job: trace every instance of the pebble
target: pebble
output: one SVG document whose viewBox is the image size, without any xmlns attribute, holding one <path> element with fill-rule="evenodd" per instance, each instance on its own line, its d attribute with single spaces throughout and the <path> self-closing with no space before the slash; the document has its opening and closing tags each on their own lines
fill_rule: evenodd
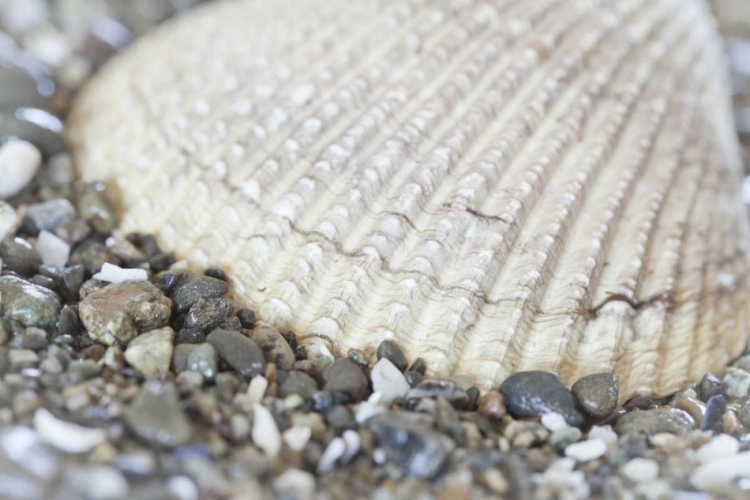
<svg viewBox="0 0 750 500">
<path fill-rule="evenodd" d="M 0 200 L 0 242 L 1 242 L 14 233 L 18 227 L 19 221 L 18 215 L 11 205 L 4 201 Z"/>
<path fill-rule="evenodd" d="M 565 450 L 565 455 L 579 462 L 587 462 L 604 456 L 607 450 L 607 445 L 602 439 L 594 438 L 569 445 Z"/>
<path fill-rule="evenodd" d="M 403 352 L 397 344 L 390 340 L 383 340 L 378 347 L 376 354 L 378 360 L 385 358 L 388 360 L 402 372 L 406 371 L 408 364 L 406 357 Z"/>
<path fill-rule="evenodd" d="M 254 330 L 255 326 L 256 317 L 254 311 L 247 309 L 241 309 L 236 312 L 236 316 L 240 321 L 242 329 Z"/>
<path fill-rule="evenodd" d="M 449 401 L 457 408 L 464 408 L 468 405 L 469 397 L 467 393 L 463 390 L 454 382 L 449 380 L 429 379 L 420 382 L 407 393 L 406 399 L 418 399 L 443 397 Z"/>
<path fill-rule="evenodd" d="M 507 414 L 504 395 L 497 391 L 490 391 L 479 398 L 477 411 L 481 414 L 492 420 L 499 420 Z"/>
<path fill-rule="evenodd" d="M 367 399 L 369 382 L 362 370 L 356 363 L 349 358 L 342 358 L 332 363 L 324 372 L 323 377 L 326 383 L 324 389 L 329 392 L 340 392 L 348 395 L 355 401 L 361 401 Z"/>
<path fill-rule="evenodd" d="M 144 333 L 130 341 L 124 355 L 126 362 L 145 378 L 163 378 L 167 376 L 173 352 L 173 344 L 174 332 L 169 326 Z M 188 359 L 188 364 L 195 353 L 193 352 Z"/>
<path fill-rule="evenodd" d="M 104 465 L 87 465 L 70 474 L 66 479 L 82 496 L 78 498 L 85 498 L 88 500 L 121 500 L 127 498 L 130 492 L 130 488 L 126 479 L 118 469 L 112 466 Z"/>
<path fill-rule="evenodd" d="M 734 481 L 740 478 L 750 478 L 750 452 L 745 452 L 734 455 L 727 456 L 716 459 L 702 465 L 690 473 L 689 482 L 693 487 L 703 491 L 717 495 L 725 494 L 731 490 Z"/>
<path fill-rule="evenodd" d="M 175 311 L 179 314 L 187 313 L 192 306 L 201 299 L 216 298 L 223 296 L 228 292 L 228 286 L 224 281 L 214 278 L 206 276 L 193 276 L 186 279 L 177 284 L 169 295 L 174 304 Z"/>
<path fill-rule="evenodd" d="M 708 402 L 711 397 L 723 394 L 723 390 L 724 390 L 722 382 L 717 377 L 710 373 L 706 373 L 702 378 L 698 387 L 698 393 L 701 400 Z"/>
<path fill-rule="evenodd" d="M 270 411 L 265 407 L 259 404 L 255 404 L 253 412 L 254 413 L 252 433 L 252 438 L 255 445 L 262 449 L 265 454 L 272 458 L 276 457 L 280 451 L 282 442 L 280 433 L 276 423 Z"/>
<path fill-rule="evenodd" d="M 75 247 L 71 253 L 69 263 L 73 265 L 81 265 L 85 267 L 89 273 L 94 274 L 98 273 L 106 263 L 118 265 L 121 263 L 120 259 L 109 249 L 104 245 L 94 240 L 89 239 L 82 242 Z"/>
<path fill-rule="evenodd" d="M 735 455 L 740 452 L 740 444 L 738 440 L 733 437 L 726 434 L 714 435 L 710 441 L 697 449 L 695 455 L 698 460 L 702 463 L 707 463 L 720 458 Z"/>
<path fill-rule="evenodd" d="M 218 353 L 219 357 L 242 375 L 248 377 L 252 377 L 264 373 L 265 361 L 263 353 L 259 347 L 250 339 L 240 332 L 218 329 L 209 334 L 206 338 L 206 342 L 212 345 Z"/>
<path fill-rule="evenodd" d="M 394 463 L 401 468 L 404 473 L 415 477 L 429 479 L 433 478 L 442 470 L 455 447 L 455 443 L 448 437 L 431 429 L 428 425 L 408 419 L 403 415 L 396 413 L 386 412 L 371 417 L 366 424 L 372 433 L 378 445 L 383 451 L 386 459 Z"/>
<path fill-rule="evenodd" d="M 312 435 L 312 428 L 305 426 L 294 426 L 285 431 L 282 436 L 284 442 L 294 451 L 302 451 L 309 441 Z"/>
<path fill-rule="evenodd" d="M 148 275 L 146 271 L 142 269 L 124 269 L 116 265 L 105 262 L 103 264 L 100 272 L 94 274 L 93 279 L 109 283 L 120 283 L 127 282 L 144 281 L 148 280 Z"/>
<path fill-rule="evenodd" d="M 68 260 L 71 250 L 70 245 L 60 238 L 45 230 L 40 232 L 37 242 L 37 250 L 42 260 L 43 264 L 55 267 L 64 267 Z"/>
<path fill-rule="evenodd" d="M 553 432 L 569 426 L 562 415 L 554 412 L 550 412 L 542 415 L 541 420 L 542 425 L 550 431 Z"/>
<path fill-rule="evenodd" d="M 734 367 L 727 367 L 723 380 L 723 384 L 727 395 L 732 397 L 739 398 L 747 396 L 750 392 L 750 373 L 742 369 Z"/>
<path fill-rule="evenodd" d="M 29 206 L 23 223 L 25 230 L 32 234 L 37 234 L 42 231 L 54 231 L 59 227 L 67 224 L 73 221 L 76 217 L 76 212 L 74 207 L 70 201 L 64 198 L 61 198 L 34 204 Z"/>
<path fill-rule="evenodd" d="M 317 470 L 318 472 L 323 473 L 328 472 L 335 468 L 346 452 L 346 443 L 342 437 L 335 437 L 330 441 L 318 463 Z"/>
<path fill-rule="evenodd" d="M 56 448 L 64 452 L 76 454 L 90 451 L 106 440 L 106 434 L 104 430 L 84 427 L 62 420 L 58 419 L 47 410 L 42 408 L 35 410 L 33 422 L 34 427 L 42 438 L 47 442 Z"/>
<path fill-rule="evenodd" d="M 192 329 L 199 329 L 203 331 L 210 332 L 215 329 L 221 327 L 223 322 L 232 315 L 233 307 L 227 300 L 220 298 L 199 299 L 190 309 L 185 320 L 185 328 Z"/>
<path fill-rule="evenodd" d="M 10 239 L 5 239 L 0 245 L 0 258 L 4 267 L 8 267 L 17 273 L 22 276 L 30 276 L 36 273 L 42 264 L 42 260 L 36 249 L 30 243 L 23 239 L 17 237 Z"/>
<path fill-rule="evenodd" d="M 620 473 L 629 480 L 635 483 L 646 483 L 657 479 L 659 474 L 660 466 L 655 460 L 641 457 L 636 457 L 629 461 L 620 468 Z"/>
<path fill-rule="evenodd" d="M 110 232 L 116 227 L 117 219 L 107 199 L 105 185 L 99 182 L 85 184 L 79 191 L 78 196 L 78 208 L 82 219 L 89 222 L 96 232 L 100 234 L 105 234 Z"/>
<path fill-rule="evenodd" d="M 265 377 L 261 376 L 255 376 L 250 382 L 248 386 L 247 395 L 249 400 L 251 404 L 256 404 L 260 403 L 263 399 L 265 395 L 269 385 L 268 381 Z"/>
<path fill-rule="evenodd" d="M 647 410 L 634 410 L 620 417 L 615 424 L 615 429 L 618 434 L 641 434 L 652 435 L 662 433 L 666 433 L 681 434 L 695 428 L 695 423 L 692 417 L 682 410 L 666 407 Z"/>
<path fill-rule="evenodd" d="M 403 375 L 402 370 L 392 363 L 388 357 L 381 357 L 371 370 L 370 377 L 372 381 L 373 391 L 381 393 L 382 397 L 381 401 L 386 405 L 390 405 L 394 400 L 405 397 L 411 388 Z"/>
<path fill-rule="evenodd" d="M 57 323 L 61 308 L 57 295 L 49 290 L 19 278 L 11 276 L 0 276 L 0 295 L 2 299 L 0 306 L 3 318 L 7 320 L 15 320 L 27 327 L 31 326 L 52 329 Z"/>
<path fill-rule="evenodd" d="M 137 437 L 155 445 L 170 448 L 186 444 L 191 438 L 193 433 L 192 427 L 180 407 L 175 387 L 172 383 L 155 380 L 150 380 L 145 383 L 131 404 L 126 407 L 123 414 L 124 421 L 130 431 Z"/>
<path fill-rule="evenodd" d="M 200 372 L 205 379 L 210 381 L 214 379 L 218 371 L 218 356 L 216 351 L 211 344 L 206 343 L 197 345 L 196 349 L 192 351 L 188 357 L 185 369 Z"/>
<path fill-rule="evenodd" d="M 42 159 L 41 152 L 32 144 L 23 140 L 11 140 L 0 146 L 0 177 L 3 181 L 0 185 L 0 199 L 8 199 L 20 193 L 30 182 L 41 165 Z"/>
<path fill-rule="evenodd" d="M 289 370 L 293 369 L 296 359 L 294 352 L 282 335 L 276 329 L 263 325 L 259 325 L 253 330 L 250 337 L 263 351 L 266 362 L 273 363 L 280 369 L 285 370 Z"/>
<path fill-rule="evenodd" d="M 575 396 L 581 409 L 588 414 L 593 416 L 602 418 L 611 414 L 616 409 L 619 393 L 617 376 L 613 373 L 599 373 L 583 377 L 573 384 L 571 390 Z"/>
<path fill-rule="evenodd" d="M 306 399 L 312 397 L 318 390 L 318 385 L 315 379 L 303 372 L 295 370 L 290 372 L 284 380 L 278 385 L 278 393 L 279 397 L 284 398 L 294 394 L 298 394 Z"/>
<path fill-rule="evenodd" d="M 705 406 L 705 413 L 701 422 L 700 423 L 700 429 L 704 431 L 714 429 L 721 420 L 726 410 L 727 405 L 724 396 L 720 394 L 717 394 L 709 398 Z"/>
<path fill-rule="evenodd" d="M 557 376 L 549 372 L 537 371 L 529 371 L 515 374 L 504 381 L 499 390 L 504 395 L 508 411 L 512 416 L 519 418 L 542 415 L 549 412 L 555 412 L 561 414 L 569 425 L 580 427 L 584 422 L 584 416 L 577 410 L 574 396 L 560 381 Z"/>
<path fill-rule="evenodd" d="M 161 328 L 168 325 L 173 304 L 154 285 L 147 281 L 135 282 L 113 283 L 85 297 L 79 305 L 79 317 L 92 339 L 107 345 L 118 343 L 125 345 L 140 332 Z"/>
<path fill-rule="evenodd" d="M 316 478 L 310 473 L 296 468 L 290 468 L 273 480 L 273 487 L 279 498 L 298 499 L 307 499 L 315 497 Z"/>
<path fill-rule="evenodd" d="M 739 409 L 737 413 L 737 417 L 742 424 L 750 429 L 750 397 L 743 399 L 739 401 L 740 405 Z"/>
<path fill-rule="evenodd" d="M 202 330 L 194 328 L 182 328 L 176 335 L 175 340 L 175 344 L 200 344 L 205 342 L 206 338 L 206 333 Z"/>
</svg>

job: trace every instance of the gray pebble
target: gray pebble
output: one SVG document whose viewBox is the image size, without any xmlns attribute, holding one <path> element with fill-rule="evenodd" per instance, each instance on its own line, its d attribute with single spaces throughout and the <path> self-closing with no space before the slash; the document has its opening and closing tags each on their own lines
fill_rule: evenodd
<svg viewBox="0 0 750 500">
<path fill-rule="evenodd" d="M 349 358 L 342 358 L 332 363 L 325 371 L 323 376 L 326 382 L 324 390 L 330 392 L 340 392 L 348 395 L 355 401 L 361 401 L 366 399 L 368 395 L 368 388 L 369 382 L 359 365 Z"/>
<path fill-rule="evenodd" d="M 207 336 L 206 341 L 214 347 L 223 361 L 224 361 L 241 374 L 247 377 L 252 377 L 264 373 L 265 359 L 262 350 L 250 339 L 240 332 L 224 330 L 215 330 Z"/>
<path fill-rule="evenodd" d="M 175 340 L 175 344 L 200 344 L 205 342 L 206 335 L 204 331 L 200 329 L 196 328 L 182 328 L 177 334 Z"/>
<path fill-rule="evenodd" d="M 34 327 L 30 327 L 25 329 L 22 339 L 22 348 L 38 351 L 47 347 L 48 343 L 47 334 L 45 330 Z"/>
<path fill-rule="evenodd" d="M 713 430 L 722 418 L 726 410 L 727 405 L 724 396 L 718 393 L 717 395 L 711 396 L 706 403 L 706 410 L 700 425 L 700 430 L 704 431 L 709 430 Z"/>
<path fill-rule="evenodd" d="M 584 416 L 577 410 L 574 396 L 560 381 L 556 375 L 548 372 L 540 371 L 528 371 L 515 374 L 504 381 L 499 390 L 504 395 L 508 411 L 513 417 L 520 418 L 542 415 L 551 412 L 560 413 L 569 425 L 580 427 L 584 422 Z"/>
<path fill-rule="evenodd" d="M 101 372 L 102 367 L 97 361 L 86 359 L 84 360 L 76 360 L 69 363 L 67 370 L 67 382 L 73 385 L 89 380 L 95 377 Z"/>
<path fill-rule="evenodd" d="M 312 397 L 312 395 L 318 391 L 318 385 L 314 378 L 303 372 L 294 370 L 288 373 L 287 377 L 278 385 L 278 394 L 280 398 L 284 398 L 293 394 L 297 394 L 306 399 Z"/>
<path fill-rule="evenodd" d="M 670 433 L 679 434 L 686 432 L 695 428 L 695 422 L 691 416 L 686 412 L 678 409 L 666 407 L 662 407 L 649 410 L 634 410 L 622 416 L 616 421 L 615 429 L 618 434 L 645 434 L 649 436 L 660 433 Z"/>
<path fill-rule="evenodd" d="M 706 373 L 700 381 L 698 388 L 698 394 L 701 400 L 707 402 L 711 397 L 723 394 L 723 385 L 720 379 L 710 373 Z"/>
<path fill-rule="evenodd" d="M 255 328 L 250 335 L 251 339 L 263 350 L 267 363 L 275 363 L 279 369 L 286 370 L 292 370 L 297 359 L 296 358 L 292 349 L 282 335 L 276 329 L 264 325 L 260 325 Z"/>
<path fill-rule="evenodd" d="M 112 231 L 117 225 L 117 218 L 106 196 L 106 189 L 104 183 L 98 182 L 86 184 L 79 190 L 77 200 L 81 219 L 88 221 L 94 229 L 96 231 L 101 234 L 106 234 Z"/>
<path fill-rule="evenodd" d="M 419 383 L 407 393 L 406 399 L 417 399 L 442 397 L 449 401 L 454 407 L 462 409 L 468 405 L 469 401 L 469 397 L 467 393 L 459 387 L 455 382 L 449 380 L 430 379 L 424 380 Z"/>
<path fill-rule="evenodd" d="M 178 344 L 173 348 L 172 363 L 172 370 L 176 373 L 180 373 L 186 371 L 189 357 L 197 348 L 199 344 Z"/>
<path fill-rule="evenodd" d="M 347 357 L 363 368 L 366 368 L 369 364 L 366 354 L 362 350 L 353 348 L 348 350 Z"/>
<path fill-rule="evenodd" d="M 228 301 L 222 298 L 205 298 L 197 301 L 190 309 L 185 320 L 185 328 L 196 328 L 210 333 L 212 330 L 221 326 L 223 320 L 228 318 L 232 315 L 233 307 Z"/>
<path fill-rule="evenodd" d="M 400 371 L 404 372 L 408 366 L 408 362 L 406 357 L 403 352 L 397 344 L 390 340 L 384 340 L 378 347 L 376 355 L 378 360 L 385 358 L 392 362 Z"/>
<path fill-rule="evenodd" d="M 747 396 L 750 394 L 750 372 L 740 368 L 733 366 L 731 367 L 727 367 L 723 379 L 723 383 L 726 394 L 732 397 L 739 398 Z"/>
<path fill-rule="evenodd" d="M 145 332 L 132 340 L 128 345 L 124 355 L 129 365 L 133 367 L 143 378 L 164 378 L 168 374 L 173 352 L 173 340 L 175 333 L 169 326 Z"/>
<path fill-rule="evenodd" d="M 23 108 L 23 112 L 8 113 L 0 109 L 0 136 L 11 136 L 28 141 L 33 144 L 47 157 L 63 152 L 63 142 L 61 136 L 63 125 L 59 119 L 50 113 L 40 108 Z"/>
<path fill-rule="evenodd" d="M 201 299 L 221 297 L 228 292 L 228 287 L 225 282 L 208 276 L 194 276 L 183 280 L 175 286 L 170 295 L 170 297 L 174 303 L 174 307 L 177 314 L 183 314 L 189 311 L 192 306 Z"/>
<path fill-rule="evenodd" d="M 55 199 L 31 205 L 28 209 L 23 225 L 25 230 L 32 234 L 36 234 L 43 230 L 53 231 L 57 228 L 73 221 L 76 217 L 76 211 L 71 202 L 66 199 Z"/>
<path fill-rule="evenodd" d="M 442 470 L 455 446 L 454 442 L 444 435 L 431 429 L 428 423 L 418 421 L 406 418 L 402 414 L 388 412 L 375 415 L 365 423 L 372 433 L 378 445 L 385 453 L 387 460 L 394 462 L 407 475 L 428 479 L 433 478 Z"/>
<path fill-rule="evenodd" d="M 739 420 L 742 424 L 744 426 L 748 429 L 750 429 L 750 398 L 745 398 L 740 401 L 740 407 L 737 413 Z"/>
<path fill-rule="evenodd" d="M 343 405 L 335 405 L 326 414 L 326 420 L 330 426 L 340 429 L 356 428 L 357 423 L 355 417 L 347 407 Z"/>
<path fill-rule="evenodd" d="M 3 266 L 8 268 L 23 276 L 30 276 L 36 273 L 42 264 L 41 257 L 29 242 L 22 238 L 6 238 L 0 245 L 0 260 L 2 260 Z"/>
<path fill-rule="evenodd" d="M 191 438 L 193 431 L 191 425 L 180 407 L 176 390 L 173 384 L 156 380 L 150 380 L 144 385 L 132 402 L 128 405 L 123 414 L 124 421 L 131 433 L 137 437 L 155 445 L 169 448 L 186 444 Z"/>
<path fill-rule="evenodd" d="M 211 344 L 205 343 L 197 346 L 188 357 L 187 362 L 187 369 L 201 373 L 206 380 L 213 380 L 218 371 L 218 356 L 214 348 Z"/>
<path fill-rule="evenodd" d="M 583 377 L 573 384 L 571 389 L 576 398 L 581 409 L 588 414 L 593 416 L 602 418 L 611 414 L 617 406 L 619 391 L 617 376 L 613 373 L 599 373 Z"/>
<path fill-rule="evenodd" d="M 92 339 L 108 345 L 118 342 L 126 346 L 138 333 L 161 328 L 168 325 L 172 308 L 171 303 L 154 285 L 146 281 L 111 284 L 89 295 L 80 303 L 79 310 L 80 319 Z"/>
<path fill-rule="evenodd" d="M 60 305 L 57 295 L 49 290 L 13 276 L 0 276 L 0 295 L 3 299 L 0 303 L 0 311 L 5 319 L 18 321 L 25 326 L 32 326 L 50 329 L 55 327 L 60 313 Z"/>
<path fill-rule="evenodd" d="M 68 261 L 69 265 L 83 265 L 92 275 L 100 271 L 104 263 L 108 263 L 120 266 L 121 260 L 111 250 L 104 245 L 94 240 L 89 240 L 81 243 L 74 248 Z"/>
</svg>

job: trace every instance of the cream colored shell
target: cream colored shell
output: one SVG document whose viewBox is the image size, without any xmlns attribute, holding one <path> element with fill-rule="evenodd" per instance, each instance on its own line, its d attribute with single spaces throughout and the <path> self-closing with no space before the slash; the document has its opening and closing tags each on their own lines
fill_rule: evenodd
<svg viewBox="0 0 750 500">
<path fill-rule="evenodd" d="M 121 191 L 124 230 L 154 231 L 162 245 L 197 266 L 215 265 L 229 271 L 235 295 L 257 310 L 261 320 L 303 336 L 308 346 L 339 351 L 360 347 L 370 354 L 383 339 L 394 339 L 412 359 L 423 357 L 433 375 L 468 375 L 487 390 L 515 371 L 535 369 L 555 371 L 568 383 L 586 374 L 614 369 L 620 377 L 621 393 L 670 393 L 709 370 L 718 371 L 744 348 L 748 331 L 748 218 L 738 196 L 740 168 L 730 112 L 722 48 L 706 3 L 698 0 L 497 0 L 493 1 L 255 0 L 215 2 L 162 28 L 113 61 L 82 95 L 71 121 L 71 138 L 83 176 L 110 179 Z"/>
</svg>

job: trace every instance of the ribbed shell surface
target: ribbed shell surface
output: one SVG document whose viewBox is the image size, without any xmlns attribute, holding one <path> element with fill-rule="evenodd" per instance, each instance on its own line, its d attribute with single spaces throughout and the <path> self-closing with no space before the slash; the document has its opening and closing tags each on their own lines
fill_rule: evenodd
<svg viewBox="0 0 750 500">
<path fill-rule="evenodd" d="M 109 180 L 120 191 L 124 230 L 153 231 L 163 246 L 197 266 L 215 265 L 228 271 L 235 296 L 256 310 L 261 321 L 296 332 L 311 349 L 373 351 L 383 339 L 394 339 L 412 359 L 423 357 L 433 375 L 468 375 L 483 388 L 495 387 L 512 372 L 535 369 L 555 371 L 567 384 L 586 374 L 615 369 L 622 393 L 668 394 L 710 370 L 718 371 L 744 348 L 748 331 L 748 219 L 739 197 L 740 164 L 730 111 L 722 48 L 706 2 L 698 0 L 496 0 L 492 1 L 238 0 L 213 3 L 165 26 L 114 60 L 85 91 L 72 115 L 70 139 L 83 177 Z"/>
</svg>

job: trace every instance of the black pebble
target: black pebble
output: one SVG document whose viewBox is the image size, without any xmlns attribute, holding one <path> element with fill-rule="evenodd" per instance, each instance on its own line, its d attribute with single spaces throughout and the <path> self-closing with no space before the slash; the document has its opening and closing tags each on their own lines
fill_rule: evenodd
<svg viewBox="0 0 750 500">
<path fill-rule="evenodd" d="M 236 316 L 240 321 L 242 328 L 250 330 L 254 329 L 256 319 L 255 314 L 252 310 L 246 309 L 241 309 L 237 311 Z"/>
<path fill-rule="evenodd" d="M 225 272 L 223 270 L 216 268 L 209 268 L 205 270 L 204 275 L 207 276 L 215 278 L 223 281 L 227 281 L 227 277 Z"/>
<path fill-rule="evenodd" d="M 175 344 L 200 344 L 205 342 L 206 336 L 205 332 L 199 328 L 183 328 L 176 334 L 175 339 Z"/>
<path fill-rule="evenodd" d="M 70 307 L 66 305 L 62 308 L 58 325 L 58 331 L 60 335 L 68 335 L 72 337 L 76 337 L 80 331 L 80 324 L 77 313 Z"/>
<path fill-rule="evenodd" d="M 397 344 L 390 340 L 383 340 L 378 347 L 376 355 L 378 360 L 385 358 L 392 362 L 402 373 L 408 368 L 408 362 L 406 357 L 403 352 Z"/>
</svg>

